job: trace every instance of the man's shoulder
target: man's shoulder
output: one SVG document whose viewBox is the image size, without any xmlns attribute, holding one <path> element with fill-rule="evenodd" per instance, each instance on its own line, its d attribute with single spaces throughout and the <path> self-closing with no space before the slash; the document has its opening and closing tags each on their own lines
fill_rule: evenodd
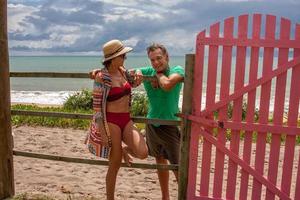
<svg viewBox="0 0 300 200">
<path fill-rule="evenodd" d="M 170 67 L 170 73 L 172 74 L 177 73 L 182 76 L 184 76 L 184 70 L 182 66 L 178 65 Z"/>
<path fill-rule="evenodd" d="M 183 71 L 183 67 L 179 65 L 175 65 L 170 67 L 171 70 L 178 69 L 182 69 Z"/>
</svg>

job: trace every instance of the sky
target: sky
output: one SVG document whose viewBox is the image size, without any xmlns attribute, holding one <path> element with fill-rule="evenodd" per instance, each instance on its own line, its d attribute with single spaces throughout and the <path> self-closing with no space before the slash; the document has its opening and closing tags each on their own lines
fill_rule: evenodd
<svg viewBox="0 0 300 200">
<path fill-rule="evenodd" d="M 139 55 L 146 55 L 145 49 L 151 43 L 156 42 L 164 44 L 172 55 L 183 55 L 195 52 L 195 43 L 197 34 L 203 30 L 208 29 L 210 25 L 223 20 L 231 16 L 236 17 L 243 14 L 250 14 L 257 13 L 274 15 L 287 18 L 292 21 L 292 31 L 295 23 L 300 23 L 300 0 L 186 0 L 71 0 L 7 0 L 8 16 L 8 26 L 9 48 L 11 56 L 24 55 L 102 55 L 101 49 L 103 44 L 112 39 L 118 39 L 124 42 L 124 44 L 134 48 L 133 53 Z"/>
</svg>

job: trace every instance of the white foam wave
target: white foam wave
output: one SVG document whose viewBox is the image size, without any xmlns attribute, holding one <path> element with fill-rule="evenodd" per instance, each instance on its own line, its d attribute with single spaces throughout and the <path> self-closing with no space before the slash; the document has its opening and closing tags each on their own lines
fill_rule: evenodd
<svg viewBox="0 0 300 200">
<path fill-rule="evenodd" d="M 68 96 L 73 94 L 78 91 L 16 91 L 12 90 L 11 93 L 11 102 L 14 103 L 31 103 L 35 104 L 54 105 L 62 105 L 67 98 Z"/>
</svg>

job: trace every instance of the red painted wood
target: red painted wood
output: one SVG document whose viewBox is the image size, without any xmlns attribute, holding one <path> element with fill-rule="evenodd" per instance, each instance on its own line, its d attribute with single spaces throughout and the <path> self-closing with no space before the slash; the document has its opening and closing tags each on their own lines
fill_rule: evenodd
<svg viewBox="0 0 300 200">
<path fill-rule="evenodd" d="M 222 61 L 221 78 L 220 95 L 220 101 L 229 95 L 230 79 L 231 66 L 232 48 L 231 46 L 224 46 L 223 48 Z M 216 152 L 215 167 L 214 178 L 213 193 L 213 197 L 216 198 L 221 198 L 222 194 L 223 179 L 224 167 L 224 155 L 225 154 L 218 150 Z M 227 19 L 226 19 L 224 23 L 224 38 L 232 38 L 233 36 L 233 32 L 234 18 L 232 17 Z M 225 144 L 226 140 L 225 133 L 226 135 L 226 130 L 224 129 L 219 129 L 217 138 L 220 143 Z M 219 120 L 227 120 L 227 108 L 222 108 L 219 112 Z"/>
<path fill-rule="evenodd" d="M 196 47 L 196 53 L 195 62 L 194 75 L 193 98 L 193 108 L 192 113 L 196 115 L 200 113 L 201 109 L 202 89 L 203 76 L 204 54 L 204 45 L 199 45 L 198 42 L 197 42 Z M 189 177 L 187 193 L 187 199 L 191 199 L 195 196 L 196 186 L 196 180 L 197 168 L 198 156 L 199 134 L 197 133 L 197 129 L 198 128 L 193 125 L 192 126 L 192 131 L 190 143 L 189 158 Z M 200 39 L 204 37 L 205 37 L 205 31 L 203 31 L 197 35 L 197 41 Z"/>
<path fill-rule="evenodd" d="M 216 88 L 217 68 L 218 56 L 218 46 L 209 46 L 208 65 L 207 89 L 206 92 L 206 107 L 210 107 L 209 106 L 214 104 L 215 100 Z M 203 144 L 203 151 L 201 167 L 201 172 L 200 191 L 200 195 L 204 196 L 208 196 L 209 188 L 210 171 L 211 161 L 211 150 L 212 146 L 209 142 L 204 139 Z M 219 28 L 220 24 L 216 23 L 210 27 L 210 37 L 214 38 L 218 38 L 219 36 Z M 213 117 L 211 114 L 210 116 L 208 116 L 209 119 Z"/>
<path fill-rule="evenodd" d="M 277 77 L 276 84 L 275 96 L 274 109 L 273 121 L 274 125 L 282 125 L 283 121 L 283 117 L 284 109 L 286 83 L 287 73 L 282 73 Z M 272 134 L 272 138 L 270 151 L 269 162 L 268 177 L 269 181 L 276 185 L 278 170 L 279 157 L 281 140 L 281 136 L 277 134 Z M 280 30 L 280 40 L 288 40 L 290 36 L 290 21 L 285 19 L 281 19 Z M 288 54 L 289 48 L 279 48 L 278 63 L 281 64 L 288 62 Z M 271 200 L 275 199 L 275 194 L 268 190 L 266 192 L 266 199 Z"/>
<path fill-rule="evenodd" d="M 290 126 L 297 126 L 298 115 L 299 107 L 300 92 L 299 88 L 300 82 L 300 65 L 296 65 L 292 70 L 291 85 L 290 92 L 289 105 L 288 116 L 288 120 L 287 125 Z M 285 147 L 284 159 L 283 166 L 282 180 L 281 187 L 282 191 L 286 193 L 286 194 L 290 194 L 290 188 L 291 184 L 292 172 L 294 156 L 295 141 L 296 137 L 288 135 L 286 138 Z M 300 56 L 300 49 L 294 49 L 294 57 Z M 296 35 L 298 41 L 300 42 L 299 33 L 298 31 L 295 35 Z"/>
<path fill-rule="evenodd" d="M 227 121 L 229 122 L 223 122 L 224 129 L 225 128 L 235 130 L 255 131 L 264 132 L 271 132 L 274 134 L 280 134 L 284 133 L 291 136 L 300 135 L 300 128 L 299 128 L 295 126 L 284 126 L 268 124 L 253 123 L 237 122 L 233 122 Z"/>
<path fill-rule="evenodd" d="M 239 130 L 251 131 L 266 132 L 271 132 L 274 134 L 280 134 L 284 133 L 284 134 L 293 136 L 300 135 L 300 129 L 296 126 L 288 126 L 268 124 L 253 123 L 241 122 L 224 121 L 220 121 L 208 120 L 202 117 L 197 117 L 192 115 L 188 115 L 187 118 L 192 121 L 196 122 L 204 127 L 215 127 L 224 129 Z"/>
<path fill-rule="evenodd" d="M 300 199 L 300 154 L 299 156 L 298 163 L 297 167 L 298 167 L 297 175 L 295 191 L 295 198 L 293 199 Z M 300 41 L 300 24 L 296 24 L 296 26 L 295 37 L 297 41 Z M 300 48 L 298 49 L 294 49 L 296 54 L 300 54 L 299 51 L 300 53 Z M 299 69 L 299 66 L 298 67 Z"/>
<path fill-rule="evenodd" d="M 275 40 L 267 38 L 265 39 L 245 39 L 241 40 L 236 38 L 231 39 L 217 38 L 212 38 L 206 37 L 199 41 L 201 43 L 199 44 L 214 45 L 234 46 L 254 47 L 264 47 L 283 48 L 300 48 L 300 44 L 298 43 L 294 40 Z"/>
<path fill-rule="evenodd" d="M 192 199 L 195 197 L 196 189 L 196 185 L 197 179 L 196 181 L 197 173 L 198 154 L 199 136 L 200 136 L 198 132 L 199 132 L 198 127 L 193 124 L 192 123 L 191 131 L 192 131 L 190 143 L 189 165 L 189 178 L 187 192 L 187 199 Z"/>
<path fill-rule="evenodd" d="M 234 92 L 243 87 L 244 83 L 245 70 L 246 56 L 246 47 L 242 47 L 238 46 L 237 48 L 236 63 L 235 73 Z M 236 187 L 237 169 L 237 164 L 230 159 L 229 158 L 228 171 L 227 185 L 226 192 L 226 198 L 231 199 L 235 198 Z M 247 37 L 248 27 L 248 15 L 243 15 L 238 17 L 238 38 L 242 40 Z M 242 112 L 243 96 L 233 101 L 233 111 L 232 120 L 235 122 L 240 122 L 242 119 Z M 231 131 L 230 150 L 238 156 L 239 149 L 240 135 L 240 131 Z"/>
<path fill-rule="evenodd" d="M 203 45 L 199 45 L 199 40 L 201 40 L 201 38 L 204 38 L 206 33 L 205 31 L 200 32 L 197 37 L 196 52 L 195 63 L 194 76 L 193 95 L 193 109 L 192 113 L 199 115 L 201 110 L 202 97 L 203 77 L 204 60 L 204 56 L 205 46 Z"/>
<path fill-rule="evenodd" d="M 272 191 L 278 196 L 283 199 L 291 200 L 290 199 L 284 192 L 283 192 L 270 182 L 256 170 L 252 168 L 246 163 L 241 159 L 234 153 L 228 149 L 222 144 L 217 141 L 210 133 L 198 126 L 199 133 L 205 137 L 206 139 L 207 140 L 217 147 L 217 148 L 225 154 L 232 160 L 239 165 L 244 168 L 244 170 L 248 172 L 251 175 L 255 177 L 256 177 L 256 179 L 262 183 L 268 188 Z"/>
<path fill-rule="evenodd" d="M 267 81 L 261 88 L 260 108 L 259 111 L 259 123 L 265 124 L 268 123 L 269 111 L 270 100 L 271 86 L 271 81 Z M 259 172 L 257 173 L 263 174 L 265 157 L 266 138 L 267 132 L 258 132 L 257 137 L 256 146 L 255 169 Z M 273 60 L 274 52 L 274 48 L 264 48 L 263 63 L 263 76 L 269 75 L 272 71 Z M 265 37 L 275 39 L 275 34 L 276 18 L 275 16 L 267 15 L 266 20 L 266 30 Z M 261 199 L 262 184 L 254 176 L 252 191 L 252 199 L 254 200 Z"/>
<path fill-rule="evenodd" d="M 252 47 L 251 50 L 250 65 L 249 80 L 249 84 L 252 84 L 257 78 L 258 68 L 259 52 L 259 48 L 257 47 Z M 254 119 L 255 105 L 256 94 L 256 90 L 253 90 L 248 93 L 247 104 L 247 109 L 246 122 L 249 123 L 253 123 Z M 248 164 L 250 164 L 251 153 L 252 147 L 252 131 L 247 131 L 246 130 L 244 139 L 243 156 L 243 160 Z M 239 198 L 242 200 L 246 200 L 248 196 L 248 192 L 249 174 L 243 169 L 242 168 L 241 175 L 240 193 Z M 260 38 L 261 26 L 261 20 L 262 16 L 259 14 L 255 14 L 253 18 L 252 34 L 252 38 L 254 39 L 258 39 Z"/>
</svg>

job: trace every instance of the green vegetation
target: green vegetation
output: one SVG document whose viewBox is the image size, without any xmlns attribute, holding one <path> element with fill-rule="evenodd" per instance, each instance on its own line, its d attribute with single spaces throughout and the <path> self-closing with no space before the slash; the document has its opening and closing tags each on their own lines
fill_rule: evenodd
<svg viewBox="0 0 300 200">
<path fill-rule="evenodd" d="M 148 99 L 145 93 L 138 92 L 134 92 L 132 96 L 131 113 L 132 116 L 141 116 L 145 117 L 147 115 L 148 109 Z"/>
<path fill-rule="evenodd" d="M 71 127 L 77 129 L 87 129 L 89 125 L 90 121 L 91 120 L 79 119 L 71 119 L 52 117 L 30 116 L 19 115 L 15 115 L 13 116 L 12 117 L 12 124 L 17 126 L 21 125 L 38 126 L 56 127 L 67 128 Z M 23 105 L 19 104 L 17 105 L 13 105 L 10 109 L 23 110 L 34 111 L 55 112 L 77 113 L 89 114 L 92 113 L 92 110 L 84 110 L 80 109 L 74 110 L 65 109 L 64 107 L 40 107 L 36 105 Z"/>
<path fill-rule="evenodd" d="M 92 114 L 92 93 L 87 90 L 83 90 L 80 92 L 78 92 L 73 95 L 69 96 L 65 103 L 64 103 L 62 107 L 43 107 L 35 105 L 21 105 L 23 104 L 12 105 L 11 109 L 18 110 L 34 111 L 55 112 L 71 113 L 86 114 Z M 64 128 L 88 129 L 91 120 L 81 119 L 71 119 L 52 117 L 29 116 L 19 115 L 13 115 L 12 118 L 12 124 L 16 126 L 24 125 L 35 126 L 59 127 Z M 141 116 L 145 117 L 148 109 L 148 101 L 146 95 L 142 93 L 134 93 L 132 99 L 132 103 L 131 112 L 132 116 Z M 137 124 L 138 128 L 142 128 L 145 126 L 142 124 Z"/>
<path fill-rule="evenodd" d="M 91 110 L 92 108 L 92 92 L 86 89 L 83 90 L 79 92 L 77 92 L 73 95 L 70 95 L 64 103 L 63 106 L 66 109 L 71 111 L 74 110 Z"/>
</svg>

